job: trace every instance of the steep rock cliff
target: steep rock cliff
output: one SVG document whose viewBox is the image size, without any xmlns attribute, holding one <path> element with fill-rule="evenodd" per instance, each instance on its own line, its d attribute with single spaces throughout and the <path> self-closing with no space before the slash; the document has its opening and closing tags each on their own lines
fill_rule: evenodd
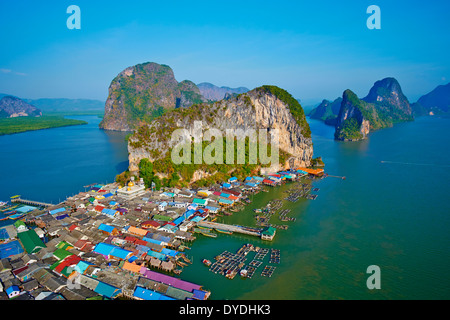
<svg viewBox="0 0 450 320">
<path fill-rule="evenodd" d="M 292 96 L 282 89 L 271 86 L 264 86 L 232 98 L 209 104 L 199 104 L 186 109 L 178 109 L 167 113 L 151 122 L 149 125 L 143 126 L 130 138 L 128 146 L 129 154 L 130 171 L 134 173 L 138 172 L 141 159 L 148 159 L 153 162 L 167 157 L 176 142 L 171 141 L 171 135 L 176 129 L 183 128 L 192 136 L 194 135 L 194 121 L 201 121 L 203 131 L 213 128 L 217 129 L 225 135 L 227 129 L 257 130 L 264 129 L 271 134 L 272 129 L 279 129 L 279 150 L 289 155 L 280 165 L 272 168 L 274 170 L 295 166 L 309 166 L 313 155 L 313 149 L 310 129 L 301 106 Z"/>
<path fill-rule="evenodd" d="M 393 126 L 395 123 L 414 120 L 413 112 L 407 98 L 405 97 L 397 80 L 393 78 L 386 78 L 376 82 L 369 92 L 368 96 L 363 99 L 359 99 L 350 89 L 344 92 L 340 110 L 336 122 L 335 140 L 354 141 L 365 139 L 370 131 Z"/>
<path fill-rule="evenodd" d="M 4 118 L 25 117 L 29 116 L 32 117 L 38 117 L 42 116 L 42 112 L 34 106 L 28 103 L 23 100 L 16 97 L 10 96 L 5 96 L 0 99 L 0 118 Z"/>
<path fill-rule="evenodd" d="M 130 67 L 121 72 L 110 84 L 108 98 L 105 105 L 105 115 L 103 120 L 100 124 L 100 128 L 107 130 L 124 131 L 133 131 L 143 124 L 149 122 L 169 110 L 182 107 L 187 107 L 195 103 L 200 103 L 206 101 L 201 95 L 199 90 L 193 82 L 187 81 L 177 82 L 172 69 L 168 66 L 155 63 L 146 63 Z"/>
</svg>

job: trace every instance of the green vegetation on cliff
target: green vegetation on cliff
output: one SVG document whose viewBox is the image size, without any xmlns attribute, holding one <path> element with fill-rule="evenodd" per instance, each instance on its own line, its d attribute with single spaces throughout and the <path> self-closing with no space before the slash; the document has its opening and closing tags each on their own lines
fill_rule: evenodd
<svg viewBox="0 0 450 320">
<path fill-rule="evenodd" d="M 234 164 L 226 164 L 226 139 L 223 137 L 223 155 L 222 164 L 218 163 L 208 164 L 204 162 L 201 164 L 193 164 L 195 144 L 191 145 L 191 156 L 190 154 L 191 163 L 174 164 L 171 157 L 172 149 L 164 158 L 152 163 L 149 159 L 142 159 L 139 164 L 139 174 L 144 180 L 146 187 L 150 187 L 152 182 L 155 182 L 157 190 L 161 187 L 185 187 L 189 186 L 196 172 L 202 172 L 205 177 L 196 181 L 192 185 L 195 187 L 201 187 L 223 182 L 234 176 L 241 180 L 250 175 L 258 174 L 261 167 L 270 166 L 268 165 L 262 165 L 258 160 L 256 164 L 249 164 L 250 160 L 249 154 L 250 148 L 249 141 L 247 138 L 244 145 L 245 155 L 245 159 L 244 164 L 238 164 L 236 160 Z M 279 154 L 279 162 L 284 163 L 289 159 L 290 155 L 280 149 Z M 116 181 L 124 185 L 130 176 L 124 173 L 118 176 Z M 203 155 L 205 150 L 211 143 L 203 141 L 201 150 Z M 237 140 L 235 140 L 233 152 L 236 158 L 238 147 Z M 270 158 L 271 153 L 271 147 L 269 143 L 267 153 Z M 157 174 L 166 176 L 160 180 Z M 257 147 L 259 151 L 259 143 Z"/>
<path fill-rule="evenodd" d="M 126 69 L 119 74 L 111 83 L 109 90 L 109 95 L 105 105 L 105 116 L 100 126 L 102 129 L 113 130 L 130 131 L 135 129 L 145 123 L 149 123 L 169 110 L 188 107 L 196 103 L 200 103 L 206 101 L 201 95 L 199 90 L 193 82 L 185 80 L 179 83 L 176 80 L 172 69 L 168 66 L 155 63 L 144 63 Z"/>
<path fill-rule="evenodd" d="M 306 138 L 311 138 L 311 133 L 309 125 L 306 120 L 305 114 L 303 109 L 299 102 L 290 94 L 287 91 L 276 86 L 265 85 L 255 90 L 263 90 L 264 92 L 271 93 L 287 105 L 291 113 L 298 124 L 301 127 L 303 136 Z"/>
<path fill-rule="evenodd" d="M 360 131 L 360 126 L 358 123 L 357 119 L 352 117 L 353 118 L 346 119 L 343 124 L 341 129 L 336 137 L 338 140 L 349 141 L 353 141 L 363 139 L 363 136 Z"/>
</svg>

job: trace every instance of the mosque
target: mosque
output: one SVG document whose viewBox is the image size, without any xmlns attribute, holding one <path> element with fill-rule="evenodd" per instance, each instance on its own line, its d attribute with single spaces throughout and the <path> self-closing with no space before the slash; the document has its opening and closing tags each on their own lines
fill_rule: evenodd
<svg viewBox="0 0 450 320">
<path fill-rule="evenodd" d="M 121 198 L 128 200 L 131 200 L 145 193 L 145 187 L 144 182 L 142 178 L 140 179 L 139 183 L 135 184 L 134 181 L 134 177 L 131 177 L 131 181 L 124 187 L 117 190 L 117 195 Z"/>
</svg>

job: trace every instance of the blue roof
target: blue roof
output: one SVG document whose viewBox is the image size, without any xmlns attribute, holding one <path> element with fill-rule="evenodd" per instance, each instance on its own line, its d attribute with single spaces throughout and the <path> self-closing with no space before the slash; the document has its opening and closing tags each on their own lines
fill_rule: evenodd
<svg viewBox="0 0 450 320">
<path fill-rule="evenodd" d="M 185 220 L 184 216 L 180 216 L 180 217 L 172 221 L 174 224 L 178 226 L 179 225 Z"/>
<path fill-rule="evenodd" d="M 0 259 L 6 258 L 11 256 L 14 255 L 24 252 L 24 251 L 21 245 L 18 240 L 17 240 L 4 244 L 0 244 Z"/>
<path fill-rule="evenodd" d="M 14 285 L 13 285 L 9 287 L 5 290 L 8 295 L 15 291 L 19 291 L 20 293 L 20 290 L 18 286 Z"/>
<path fill-rule="evenodd" d="M 231 195 L 226 193 L 222 193 L 221 192 L 220 197 L 229 198 L 230 196 Z"/>
<path fill-rule="evenodd" d="M 62 219 L 66 218 L 70 216 L 67 214 L 62 214 L 64 215 L 59 215 L 61 216 L 56 217 L 56 220 L 64 220 Z"/>
<path fill-rule="evenodd" d="M 21 207 L 15 210 L 22 213 L 26 213 L 32 211 L 36 209 L 36 207 L 28 206 L 25 206 Z"/>
<path fill-rule="evenodd" d="M 232 187 L 231 184 L 227 183 L 224 183 L 223 186 L 225 188 L 231 188 Z"/>
<path fill-rule="evenodd" d="M 2 229 L 0 229 L 0 240 L 9 239 L 9 235 L 6 229 L 4 228 Z"/>
<path fill-rule="evenodd" d="M 105 256 L 111 256 L 119 258 L 125 260 L 129 254 L 133 253 L 132 252 L 113 245 L 105 243 L 100 243 L 95 247 L 94 252 L 101 254 Z"/>
<path fill-rule="evenodd" d="M 219 199 L 219 203 L 230 204 L 234 203 L 233 202 L 233 201 L 226 199 Z"/>
<path fill-rule="evenodd" d="M 112 193 L 108 193 L 103 196 L 106 198 L 108 198 L 114 195 Z"/>
<path fill-rule="evenodd" d="M 191 220 L 191 221 L 196 222 L 198 222 L 204 219 L 204 218 L 200 216 L 197 216 L 192 219 Z"/>
<path fill-rule="evenodd" d="M 255 183 L 247 182 L 245 185 L 252 187 L 256 187 L 256 184 Z"/>
<path fill-rule="evenodd" d="M 185 217 L 188 218 L 194 214 L 195 214 L 196 211 L 194 210 L 188 210 L 188 212 L 187 210 L 183 216 L 187 216 Z"/>
<path fill-rule="evenodd" d="M 218 207 L 210 206 L 206 206 L 205 208 L 213 212 L 215 212 L 219 210 L 219 208 Z"/>
<path fill-rule="evenodd" d="M 150 243 L 159 244 L 157 245 L 162 245 L 162 241 L 150 238 L 144 237 L 143 240 L 148 242 Z"/>
<path fill-rule="evenodd" d="M 265 180 L 264 179 L 264 178 L 256 176 L 252 177 L 256 180 L 261 181 Z"/>
<path fill-rule="evenodd" d="M 237 177 L 232 177 L 228 180 L 231 181 L 237 181 L 238 180 Z"/>
<path fill-rule="evenodd" d="M 98 228 L 99 230 L 104 231 L 110 233 L 114 231 L 112 230 L 116 229 L 112 226 L 104 224 L 101 224 Z"/>
<path fill-rule="evenodd" d="M 115 215 L 117 211 L 115 210 L 105 208 L 105 209 L 102 210 L 102 213 L 113 216 Z"/>
<path fill-rule="evenodd" d="M 194 289 L 193 292 L 194 296 L 192 297 L 199 300 L 205 300 L 206 292 L 201 290 Z"/>
<path fill-rule="evenodd" d="M 135 256 L 133 256 L 129 258 L 128 261 L 130 263 L 131 263 L 137 260 L 138 258 Z"/>
<path fill-rule="evenodd" d="M 167 255 L 173 257 L 175 257 L 179 252 L 169 249 L 165 248 L 164 247 L 161 251 L 161 254 Z"/>
<path fill-rule="evenodd" d="M 115 287 L 105 283 L 99 281 L 98 284 L 94 290 L 97 293 L 103 296 L 110 298 L 112 298 L 119 294 L 121 291 L 121 290 Z"/>
<path fill-rule="evenodd" d="M 142 245 L 138 245 L 137 244 L 136 249 L 142 252 L 147 253 L 150 249 L 149 247 Z"/>
<path fill-rule="evenodd" d="M 50 214 L 52 215 L 66 211 L 67 210 L 63 207 L 64 208 L 61 208 L 49 211 Z"/>
<path fill-rule="evenodd" d="M 147 255 L 153 257 L 157 258 L 161 260 L 165 260 L 166 259 L 166 255 L 150 250 L 147 253 Z"/>
<path fill-rule="evenodd" d="M 138 298 L 145 300 L 160 300 L 161 296 L 161 294 L 156 292 L 152 290 L 147 289 L 142 287 L 137 286 L 135 289 L 134 294 L 135 297 Z"/>
<path fill-rule="evenodd" d="M 92 263 L 81 260 L 81 261 L 77 262 L 79 263 L 74 267 L 74 270 L 81 274 L 83 274 L 90 265 L 94 265 Z"/>
</svg>

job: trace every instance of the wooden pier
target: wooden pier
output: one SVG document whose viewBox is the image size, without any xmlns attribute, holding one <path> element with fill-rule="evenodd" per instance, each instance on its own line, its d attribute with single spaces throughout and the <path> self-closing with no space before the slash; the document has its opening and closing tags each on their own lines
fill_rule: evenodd
<svg viewBox="0 0 450 320">
<path fill-rule="evenodd" d="M 52 204 L 41 202 L 29 200 L 18 198 L 14 198 L 16 199 L 11 199 L 11 202 L 14 203 L 19 203 L 28 205 L 32 206 L 41 207 L 45 207 L 45 208 L 53 206 L 53 204 Z"/>
<path fill-rule="evenodd" d="M 235 233 L 240 233 L 255 236 L 260 237 L 262 232 L 262 229 L 233 225 L 223 224 L 212 222 L 204 221 L 200 221 L 198 224 L 199 227 L 204 227 L 223 231 L 227 231 Z"/>
</svg>

